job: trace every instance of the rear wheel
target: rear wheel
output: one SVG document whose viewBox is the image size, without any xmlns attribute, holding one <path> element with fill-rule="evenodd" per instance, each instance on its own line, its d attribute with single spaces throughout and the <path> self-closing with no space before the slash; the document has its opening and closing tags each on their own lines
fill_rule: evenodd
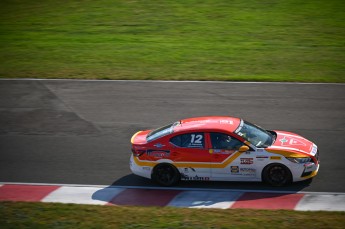
<svg viewBox="0 0 345 229">
<path fill-rule="evenodd" d="M 286 166 L 281 164 L 275 163 L 276 164 L 271 164 L 265 167 L 263 171 L 262 177 L 265 182 L 273 186 L 283 186 L 288 184 L 292 182 L 292 176 L 290 171 Z"/>
<path fill-rule="evenodd" d="M 161 164 L 158 164 L 154 169 L 152 175 L 152 179 L 156 182 L 162 186 L 172 186 L 176 184 L 180 181 L 180 174 L 178 170 L 172 165 L 165 163 Z"/>
</svg>

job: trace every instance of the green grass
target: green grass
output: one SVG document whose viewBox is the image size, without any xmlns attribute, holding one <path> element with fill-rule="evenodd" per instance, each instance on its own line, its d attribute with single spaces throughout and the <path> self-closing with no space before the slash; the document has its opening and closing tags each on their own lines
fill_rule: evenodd
<svg viewBox="0 0 345 229">
<path fill-rule="evenodd" d="M 80 229 L 87 228 L 149 228 L 170 228 L 174 229 L 185 228 L 258 228 L 292 228 L 296 229 L 317 228 L 344 228 L 345 224 L 345 212 L 304 212 L 281 210 L 270 211 L 266 210 L 257 210 L 235 209 L 222 210 L 216 209 L 203 209 L 144 207 L 123 207 L 59 204 L 37 203 L 19 203 L 2 202 L 0 205 L 0 227 L 4 229 L 11 228 L 33 228 L 37 229 L 44 228 L 76 228 Z"/>
<path fill-rule="evenodd" d="M 64 78 L 112 79 L 212 80 L 279 81 L 325 82 L 345 82 L 345 1 L 341 0 L 230 0 L 161 0 L 151 1 L 140 0 L 1 0 L 0 5 L 0 77 Z"/>
</svg>

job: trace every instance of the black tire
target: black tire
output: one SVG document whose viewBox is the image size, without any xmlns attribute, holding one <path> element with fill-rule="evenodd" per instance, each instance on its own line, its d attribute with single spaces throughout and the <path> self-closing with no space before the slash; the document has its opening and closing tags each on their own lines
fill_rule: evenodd
<svg viewBox="0 0 345 229">
<path fill-rule="evenodd" d="M 180 174 L 178 170 L 174 166 L 167 163 L 163 163 L 155 166 L 155 167 L 152 174 L 152 179 L 160 185 L 163 186 L 172 186 L 177 184 L 180 180 Z"/>
<path fill-rule="evenodd" d="M 263 181 L 273 186 L 280 187 L 280 186 L 284 186 L 291 183 L 292 181 L 292 175 L 289 169 L 284 165 L 277 163 L 273 163 L 275 164 L 271 164 L 265 167 L 263 171 L 262 176 Z"/>
</svg>

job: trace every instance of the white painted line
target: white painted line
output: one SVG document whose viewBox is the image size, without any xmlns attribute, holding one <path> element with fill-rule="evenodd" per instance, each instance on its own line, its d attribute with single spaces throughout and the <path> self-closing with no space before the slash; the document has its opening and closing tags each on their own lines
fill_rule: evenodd
<svg viewBox="0 0 345 229">
<path fill-rule="evenodd" d="M 317 194 L 307 194 L 299 201 L 300 202 L 296 205 L 295 210 L 306 211 L 345 211 L 345 194 L 321 194 L 323 195 Z"/>
<path fill-rule="evenodd" d="M 298 84 L 303 85 L 340 85 L 345 86 L 345 83 L 321 83 L 293 82 L 270 82 L 248 81 L 199 81 L 187 80 L 183 81 L 167 80 L 103 80 L 91 79 L 93 80 L 87 79 L 51 79 L 29 78 L 0 78 L 0 80 L 7 81 L 62 81 L 89 82 L 126 82 L 147 83 L 195 83 L 208 84 L 206 83 L 222 84 L 226 83 L 227 84 L 281 84 L 285 85 L 290 84 L 294 85 Z"/>
<path fill-rule="evenodd" d="M 210 208 L 227 209 L 231 207 L 235 202 L 242 194 L 241 192 L 218 192 L 198 191 L 184 191 L 176 196 L 167 206 L 179 207 L 198 208 Z"/>
<path fill-rule="evenodd" d="M 117 195 L 124 190 L 120 188 L 108 188 L 102 189 L 104 188 L 88 187 L 61 187 L 50 194 L 41 201 L 44 202 L 68 203 L 81 204 L 105 205 L 106 204 Z"/>
</svg>

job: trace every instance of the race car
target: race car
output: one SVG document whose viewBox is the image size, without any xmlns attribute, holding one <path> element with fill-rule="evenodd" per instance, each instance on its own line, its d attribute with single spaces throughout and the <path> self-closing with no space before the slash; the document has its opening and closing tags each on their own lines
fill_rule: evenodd
<svg viewBox="0 0 345 229">
<path fill-rule="evenodd" d="M 293 182 L 309 179 L 317 175 L 319 168 L 319 153 L 318 148 L 314 143 L 299 135 L 289 132 L 274 130 L 266 130 L 256 125 L 239 118 L 215 116 L 217 117 L 201 117 L 184 119 L 156 129 L 140 131 L 134 134 L 131 139 L 132 147 L 132 154 L 130 158 L 130 169 L 135 174 L 147 178 L 152 179 L 162 186 L 174 186 L 181 180 L 216 181 L 263 181 L 274 186 L 283 186 Z"/>
</svg>

